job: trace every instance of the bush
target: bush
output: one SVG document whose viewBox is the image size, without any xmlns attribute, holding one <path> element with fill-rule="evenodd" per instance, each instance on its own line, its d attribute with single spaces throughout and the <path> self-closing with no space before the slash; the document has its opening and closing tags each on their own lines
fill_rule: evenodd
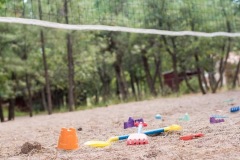
<svg viewBox="0 0 240 160">
<path fill-rule="evenodd" d="M 194 90 L 196 92 L 200 91 L 200 90 L 197 77 L 192 77 L 189 81 L 189 83 Z M 187 86 L 184 80 L 180 85 L 180 92 L 179 90 L 180 94 L 187 94 L 192 92 Z"/>
</svg>

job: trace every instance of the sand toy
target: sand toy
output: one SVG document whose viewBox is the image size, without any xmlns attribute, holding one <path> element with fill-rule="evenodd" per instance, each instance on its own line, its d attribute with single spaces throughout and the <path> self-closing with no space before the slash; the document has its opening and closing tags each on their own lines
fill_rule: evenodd
<svg viewBox="0 0 240 160">
<path fill-rule="evenodd" d="M 187 114 L 186 112 L 184 116 L 179 118 L 180 121 L 189 121 L 190 119 L 188 112 Z"/>
<path fill-rule="evenodd" d="M 135 127 L 135 123 L 138 123 L 143 122 L 144 124 L 144 120 L 142 118 L 138 119 L 135 119 L 135 120 L 131 117 L 130 116 L 127 122 L 124 122 L 124 129 L 131 128 L 131 127 Z"/>
<path fill-rule="evenodd" d="M 155 117 L 155 119 L 162 119 L 162 118 L 160 114 L 156 114 Z"/>
<path fill-rule="evenodd" d="M 130 134 L 127 140 L 127 145 L 137 145 L 148 144 L 148 142 L 147 135 L 143 133 L 141 133 L 141 132 L 143 125 L 141 121 L 138 126 L 138 132 L 136 133 Z"/>
<path fill-rule="evenodd" d="M 210 117 L 219 118 L 229 118 L 227 116 L 217 115 L 213 115 Z"/>
<path fill-rule="evenodd" d="M 210 122 L 211 124 L 216 123 L 224 122 L 226 120 L 222 119 L 217 119 L 214 117 L 210 117 Z"/>
<path fill-rule="evenodd" d="M 90 146 L 93 147 L 103 147 L 110 146 L 111 144 L 111 142 L 122 140 L 128 139 L 129 135 L 123 135 L 121 136 L 115 136 L 110 138 L 106 141 L 89 141 L 84 143 L 84 145 Z M 182 129 L 182 127 L 178 125 L 172 125 L 167 127 L 155 129 L 153 130 L 144 131 L 143 133 L 147 135 L 160 134 L 158 133 L 173 131 L 178 131 Z"/>
<path fill-rule="evenodd" d="M 230 112 L 238 112 L 240 110 L 240 106 L 236 106 L 238 107 L 232 107 L 230 110 Z"/>
<path fill-rule="evenodd" d="M 68 128 L 62 128 L 60 134 L 58 142 L 58 146 L 57 147 L 58 149 L 69 150 L 73 150 L 78 149 L 79 145 L 78 147 L 78 138 L 76 133 L 76 129 L 75 128 L 71 128 L 67 129 Z"/>
<path fill-rule="evenodd" d="M 138 127 L 140 123 L 142 124 L 142 127 L 147 127 L 148 124 L 146 122 L 135 122 L 134 125 L 136 127 Z"/>
<path fill-rule="evenodd" d="M 190 140 L 195 139 L 201 137 L 203 137 L 205 135 L 201 133 L 196 133 L 198 134 L 194 134 L 183 136 L 180 137 L 181 140 Z"/>
</svg>

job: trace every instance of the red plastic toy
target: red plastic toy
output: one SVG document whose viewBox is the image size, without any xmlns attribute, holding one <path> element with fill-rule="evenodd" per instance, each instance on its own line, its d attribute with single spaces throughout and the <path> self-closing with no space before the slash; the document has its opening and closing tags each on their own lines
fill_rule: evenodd
<svg viewBox="0 0 240 160">
<path fill-rule="evenodd" d="M 199 134 L 195 134 L 183 136 L 180 137 L 181 140 L 190 140 L 195 139 L 201 137 L 203 137 L 205 135 L 201 133 L 197 133 Z"/>
<path fill-rule="evenodd" d="M 134 125 L 136 127 L 138 127 L 139 124 L 142 123 L 142 126 L 145 127 L 147 126 L 147 123 L 143 122 L 138 123 L 140 122 L 135 122 Z"/>
</svg>

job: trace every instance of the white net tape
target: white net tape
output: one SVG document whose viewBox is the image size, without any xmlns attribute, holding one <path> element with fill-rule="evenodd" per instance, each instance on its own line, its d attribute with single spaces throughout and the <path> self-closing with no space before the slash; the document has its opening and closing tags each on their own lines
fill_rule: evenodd
<svg viewBox="0 0 240 160">
<path fill-rule="evenodd" d="M 152 29 L 146 29 L 134 28 L 115 26 L 95 25 L 78 25 L 64 24 L 46 21 L 31 19 L 20 18 L 8 17 L 0 17 L 0 23 L 13 23 L 31 25 L 52 28 L 70 30 L 85 30 L 92 31 L 90 30 L 109 31 L 128 32 L 133 33 L 152 34 L 160 35 L 173 36 L 188 36 L 207 37 L 215 37 L 219 36 L 230 37 L 240 37 L 240 33 L 217 32 L 209 33 L 204 32 L 186 31 L 171 31 Z"/>
</svg>

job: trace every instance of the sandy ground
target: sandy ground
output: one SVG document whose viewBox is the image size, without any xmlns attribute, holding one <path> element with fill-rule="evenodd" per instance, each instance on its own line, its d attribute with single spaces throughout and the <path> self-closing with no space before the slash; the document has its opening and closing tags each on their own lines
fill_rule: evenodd
<svg viewBox="0 0 240 160">
<path fill-rule="evenodd" d="M 240 160 L 240 112 L 232 113 L 229 112 L 230 107 L 240 105 L 240 91 L 232 91 L 217 94 L 199 95 L 201 94 L 183 96 L 176 98 L 162 98 L 151 100 L 121 104 L 89 110 L 68 113 L 54 114 L 50 116 L 46 115 L 36 116 L 32 118 L 26 117 L 21 117 L 17 118 L 13 121 L 0 124 L 0 159 L 14 160 L 21 159 L 34 159 L 48 160 L 52 159 L 97 160 L 95 159 L 108 160 L 112 159 L 125 160 L 129 159 L 140 160 L 144 159 L 173 160 L 183 159 L 190 160 L 206 159 L 227 160 Z M 183 129 L 182 131 L 167 133 L 152 137 L 148 136 L 149 144 L 145 145 L 129 146 L 126 145 L 126 140 L 115 142 L 110 146 L 105 148 L 93 148 L 82 145 L 89 140 L 106 140 L 110 137 L 138 132 L 136 128 L 123 129 L 123 122 L 128 120 L 130 116 L 134 118 L 143 118 L 149 125 L 143 129 L 146 130 L 155 129 L 175 124 L 181 125 Z M 62 127 L 73 127 L 77 129 L 81 127 L 83 131 L 77 131 L 80 149 L 73 151 L 56 150 L 60 131 Z M 27 154 L 20 154 L 21 146 L 26 142 L 37 142 L 41 144 L 44 149 L 38 150 L 33 150 Z M 209 117 L 213 114 L 218 114 L 228 116 L 225 122 L 214 124 L 209 124 Z M 179 136 L 202 132 L 205 136 L 200 138 L 188 141 L 179 140 Z M 178 118 L 184 115 L 187 111 L 190 116 L 190 121 L 179 121 Z M 155 114 L 161 114 L 163 118 L 162 120 L 155 119 Z M 233 102 L 223 102 L 230 99 L 234 99 Z M 221 109 L 222 112 L 216 111 Z"/>
</svg>

